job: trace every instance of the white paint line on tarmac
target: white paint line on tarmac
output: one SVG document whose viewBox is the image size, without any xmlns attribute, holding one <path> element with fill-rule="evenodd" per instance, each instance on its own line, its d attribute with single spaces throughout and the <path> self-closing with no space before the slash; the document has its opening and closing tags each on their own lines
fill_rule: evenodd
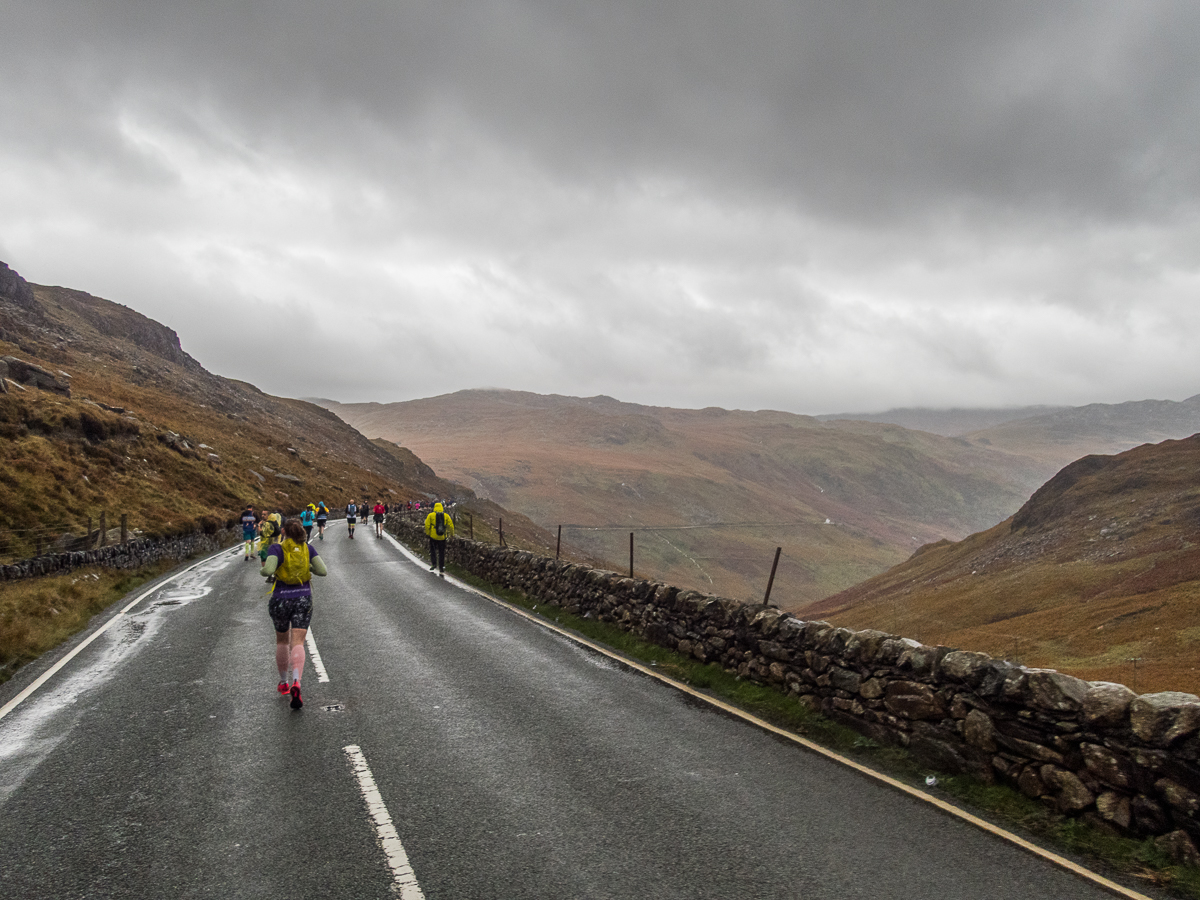
<svg viewBox="0 0 1200 900">
<path fill-rule="evenodd" d="M 394 890 L 402 900 L 424 900 L 424 896 L 409 862 L 407 854 L 400 840 L 361 748 L 355 744 L 343 748 L 351 763 L 367 808 L 368 814 L 375 827 L 378 841 L 394 879 Z"/>
<path fill-rule="evenodd" d="M 1127 900 L 1153 900 L 1146 895 L 1124 886 L 949 803 L 781 728 L 716 698 L 666 676 L 654 669 L 583 637 L 529 611 L 447 575 L 445 580 L 466 591 L 473 593 L 568 639 L 589 648 L 725 712 L 850 768 L 874 780 L 928 804 L 951 816 L 964 821 L 1023 850 Z M 414 562 L 423 566 L 423 560 L 388 533 L 391 542 Z"/>
<path fill-rule="evenodd" d="M 318 682 L 323 683 L 328 683 L 330 679 L 325 668 L 316 644 L 314 634 L 311 627 L 307 630 L 306 639 L 306 644 L 308 649 L 309 657 L 318 675 Z"/>
<path fill-rule="evenodd" d="M 187 573 L 200 566 L 227 553 L 227 549 L 222 549 L 148 589 L 137 597 L 106 622 L 0 709 L 0 720 L 6 716 L 44 684 L 85 648 L 115 625 L 134 607 L 147 597 L 161 590 Z"/>
</svg>

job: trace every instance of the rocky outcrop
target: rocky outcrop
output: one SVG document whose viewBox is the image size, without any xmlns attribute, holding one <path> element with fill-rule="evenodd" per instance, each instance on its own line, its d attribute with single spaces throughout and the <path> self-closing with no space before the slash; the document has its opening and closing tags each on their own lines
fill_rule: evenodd
<svg viewBox="0 0 1200 900">
<path fill-rule="evenodd" d="M 0 298 L 7 300 L 27 309 L 34 309 L 35 303 L 32 287 L 16 272 L 6 264 L 0 261 Z"/>
<path fill-rule="evenodd" d="M 71 395 L 69 376 L 65 372 L 56 374 L 34 364 L 9 356 L 5 356 L 0 359 L 5 368 L 0 374 L 19 383 L 56 393 L 67 397 Z"/>
<path fill-rule="evenodd" d="M 1065 815 L 1084 817 L 1132 835 L 1161 837 L 1163 849 L 1181 859 L 1195 853 L 1194 840 L 1200 837 L 1200 697 L 1172 692 L 1138 696 L 1121 684 L 1087 682 L 1053 670 L 1025 668 L 978 653 L 928 645 L 879 631 L 853 631 L 818 621 L 803 621 L 775 608 L 756 606 L 476 542 L 452 538 L 446 556 L 478 577 L 577 615 L 595 617 L 700 661 L 715 663 L 741 678 L 773 686 L 878 742 L 902 746 L 930 768 L 1007 782 Z M 425 543 L 421 520 L 401 513 L 388 516 L 388 529 L 411 542 Z"/>
</svg>

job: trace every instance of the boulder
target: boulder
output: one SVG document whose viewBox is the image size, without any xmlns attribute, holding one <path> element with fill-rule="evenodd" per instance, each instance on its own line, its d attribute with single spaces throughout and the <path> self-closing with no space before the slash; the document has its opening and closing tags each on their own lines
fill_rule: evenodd
<svg viewBox="0 0 1200 900">
<path fill-rule="evenodd" d="M 1017 787 L 1025 796 L 1036 799 L 1047 794 L 1046 786 L 1042 781 L 1036 766 L 1029 766 L 1022 770 L 1017 779 Z"/>
<path fill-rule="evenodd" d="M 932 672 L 936 657 L 936 648 L 923 645 L 918 645 L 914 647 L 909 647 L 902 652 L 896 665 L 901 669 L 906 670 L 917 676 L 927 675 Z"/>
<path fill-rule="evenodd" d="M 833 688 L 853 694 L 858 693 L 863 680 L 861 675 L 850 670 L 835 666 L 830 669 L 830 683 Z"/>
<path fill-rule="evenodd" d="M 792 658 L 791 652 L 785 647 L 778 643 L 764 640 L 759 642 L 759 651 L 765 656 L 771 659 L 783 662 L 791 662 Z"/>
<path fill-rule="evenodd" d="M 939 667 L 939 673 L 947 678 L 961 683 L 974 684 L 979 681 L 985 668 L 992 662 L 992 658 L 987 654 L 969 651 L 956 650 L 948 653 L 942 658 Z"/>
<path fill-rule="evenodd" d="M 1075 773 L 1052 765 L 1048 764 L 1042 766 L 1039 773 L 1043 782 L 1057 794 L 1057 804 L 1060 811 L 1065 813 L 1078 812 L 1092 805 L 1096 798 Z"/>
<path fill-rule="evenodd" d="M 1131 812 L 1133 819 L 1133 826 L 1139 833 L 1161 835 L 1171 830 L 1171 825 L 1169 817 L 1161 805 L 1145 795 L 1137 795 L 1131 802 Z"/>
<path fill-rule="evenodd" d="M 1176 830 L 1155 839 L 1155 844 L 1176 862 L 1183 865 L 1195 867 L 1200 865 L 1200 854 L 1190 836 L 1182 830 Z"/>
<path fill-rule="evenodd" d="M 1089 725 L 1099 727 L 1117 727 L 1127 722 L 1130 705 L 1137 695 L 1125 685 L 1106 682 L 1091 682 L 1084 698 L 1082 707 L 1083 721 Z"/>
<path fill-rule="evenodd" d="M 863 664 L 869 664 L 875 659 L 883 643 L 894 636 L 877 630 L 863 630 L 855 633 L 846 643 L 845 653 L 847 658 Z"/>
<path fill-rule="evenodd" d="M 0 358 L 7 366 L 10 378 L 17 382 L 32 386 L 68 397 L 71 395 L 69 382 L 61 379 L 52 373 L 34 364 L 9 356 Z"/>
<path fill-rule="evenodd" d="M 963 723 L 963 737 L 969 745 L 990 753 L 994 753 L 998 747 L 995 740 L 996 730 L 991 718 L 978 709 L 973 709 L 967 715 Z"/>
<path fill-rule="evenodd" d="M 1061 713 L 1070 713 L 1080 710 L 1090 684 L 1082 680 L 1053 670 L 1031 670 L 1028 674 L 1025 690 L 1029 703 L 1042 710 Z"/>
<path fill-rule="evenodd" d="M 904 681 L 894 681 L 886 687 L 884 701 L 889 711 L 895 715 L 911 720 L 940 719 L 946 716 L 946 705 L 930 686 L 916 682 Z"/>
<path fill-rule="evenodd" d="M 1135 735 L 1147 744 L 1164 747 L 1200 729 L 1200 699 L 1196 695 L 1179 692 L 1161 692 L 1139 696 L 1131 702 L 1129 711 L 1131 727 Z"/>
<path fill-rule="evenodd" d="M 1172 808 L 1180 811 L 1190 817 L 1194 817 L 1200 809 L 1200 796 L 1175 782 L 1169 779 L 1163 778 L 1155 782 L 1155 787 L 1158 792 Z"/>
<path fill-rule="evenodd" d="M 870 700 L 874 700 L 883 697 L 886 687 L 886 682 L 878 678 L 871 678 L 861 684 L 859 688 L 859 695 L 865 699 Z"/>
<path fill-rule="evenodd" d="M 1097 780 L 1110 787 L 1122 789 L 1129 787 L 1131 781 L 1128 761 L 1117 755 L 1107 748 L 1096 744 L 1084 743 L 1081 747 L 1087 769 Z"/>
<path fill-rule="evenodd" d="M 1109 791 L 1099 795 L 1096 800 L 1097 809 L 1102 818 L 1124 829 L 1129 827 L 1131 820 L 1131 806 L 1129 797 Z"/>
</svg>

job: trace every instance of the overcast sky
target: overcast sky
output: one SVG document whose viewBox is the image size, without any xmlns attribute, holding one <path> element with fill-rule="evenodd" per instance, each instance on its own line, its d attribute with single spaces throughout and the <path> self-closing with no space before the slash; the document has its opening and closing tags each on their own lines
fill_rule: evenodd
<svg viewBox="0 0 1200 900">
<path fill-rule="evenodd" d="M 194 0 L 0 0 L 0 258 L 34 282 L 75 287 L 125 304 L 178 330 L 185 349 L 213 372 L 250 381 L 273 393 L 350 401 L 411 399 L 471 387 L 501 387 L 686 407 L 776 408 L 808 413 L 880 410 L 897 406 L 991 406 L 1188 398 L 1200 389 L 1200 2 L 931 2 L 590 0 L 427 0 Z"/>
</svg>

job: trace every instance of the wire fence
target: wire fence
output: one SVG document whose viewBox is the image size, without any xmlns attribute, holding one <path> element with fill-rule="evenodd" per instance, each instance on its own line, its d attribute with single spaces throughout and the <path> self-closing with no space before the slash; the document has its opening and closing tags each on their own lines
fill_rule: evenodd
<svg viewBox="0 0 1200 900">
<path fill-rule="evenodd" d="M 804 609 L 789 592 L 798 584 L 812 586 L 821 566 L 810 559 L 814 546 L 795 532 L 830 525 L 816 520 L 793 522 L 738 521 L 673 524 L 562 524 L 560 533 L 623 570 L 640 577 L 721 593 L 753 604 L 765 602 L 772 575 L 774 546 L 758 551 L 737 540 L 719 540 L 718 533 L 749 529 L 762 531 L 782 552 L 770 601 L 793 608 L 804 619 Z M 1094 625 L 1039 638 L 1036 627 L 1025 633 L 996 629 L 989 623 L 960 625 L 925 610 L 912 598 L 895 596 L 868 602 L 856 610 L 857 627 L 867 627 L 934 645 L 961 641 L 971 644 L 967 648 L 1018 664 L 1070 670 L 1090 680 L 1111 680 L 1126 684 L 1136 692 L 1172 689 L 1200 690 L 1200 642 L 1194 653 L 1166 632 L 1122 636 L 1107 646 L 1093 634 Z M 824 593 L 822 599 L 888 568 L 864 565 L 840 586 Z M 687 532 L 714 534 L 701 549 L 675 536 Z M 725 553 L 715 543 L 729 548 Z"/>
</svg>

